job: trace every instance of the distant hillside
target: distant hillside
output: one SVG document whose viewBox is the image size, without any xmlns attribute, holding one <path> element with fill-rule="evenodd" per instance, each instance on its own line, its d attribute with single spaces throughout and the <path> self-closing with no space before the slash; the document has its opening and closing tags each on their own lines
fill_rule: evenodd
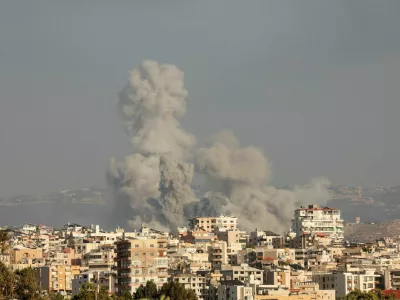
<svg viewBox="0 0 400 300">
<path fill-rule="evenodd" d="M 105 191 L 101 189 L 97 189 L 91 188 L 92 189 L 65 190 L 41 196 L 33 195 L 21 195 L 8 197 L 4 197 L 0 198 L 0 206 L 7 206 L 32 204 L 45 203 L 83 203 L 102 203 L 104 200 Z"/>
<path fill-rule="evenodd" d="M 384 188 L 368 190 L 370 189 L 363 189 L 357 193 L 353 191 L 339 192 L 336 189 L 335 199 L 333 199 L 328 202 L 328 206 L 334 207 L 340 209 L 345 220 L 354 221 L 356 217 L 361 217 L 361 221 L 364 223 L 371 222 L 378 222 L 388 220 L 400 219 L 400 187 Z"/>
<path fill-rule="evenodd" d="M 373 242 L 380 238 L 385 237 L 400 238 L 400 220 L 392 220 L 390 221 L 385 221 L 380 223 L 374 224 L 349 224 L 349 223 L 345 225 L 345 239 L 350 241 L 367 242 Z"/>
</svg>

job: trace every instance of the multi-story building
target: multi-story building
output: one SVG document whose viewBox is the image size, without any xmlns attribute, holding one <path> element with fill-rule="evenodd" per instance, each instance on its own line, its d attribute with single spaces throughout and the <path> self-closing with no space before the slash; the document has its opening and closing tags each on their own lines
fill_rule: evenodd
<svg viewBox="0 0 400 300">
<path fill-rule="evenodd" d="M 43 257 L 42 248 L 29 248 L 21 246 L 17 246 L 10 250 L 10 263 L 13 264 L 23 263 L 26 264 L 31 264 L 32 260 L 34 259 L 38 259 Z"/>
<path fill-rule="evenodd" d="M 84 255 L 83 258 L 84 266 L 88 267 L 91 270 L 106 270 L 111 271 L 112 267 L 114 266 L 115 262 L 114 263 L 115 255 L 113 245 L 102 245 L 97 249 L 95 249 Z"/>
<path fill-rule="evenodd" d="M 79 266 L 61 265 L 55 264 L 45 266 L 36 268 L 36 277 L 38 285 L 41 290 L 45 290 L 50 291 L 67 293 L 71 292 L 72 288 L 72 280 L 76 274 L 79 274 L 80 270 Z"/>
<path fill-rule="evenodd" d="M 384 272 L 384 289 L 387 290 L 400 290 L 400 270 L 398 269 L 386 270 Z"/>
<path fill-rule="evenodd" d="M 320 289 L 325 290 L 336 290 L 336 296 L 341 298 L 345 296 L 352 291 L 359 290 L 363 292 L 367 292 L 375 289 L 376 277 L 379 277 L 379 275 L 375 275 L 373 270 L 366 270 L 358 272 L 340 272 L 318 273 L 312 275 L 312 280 L 319 284 Z"/>
<path fill-rule="evenodd" d="M 280 235 L 270 231 L 264 231 L 257 229 L 256 230 L 251 232 L 250 235 L 249 240 L 249 244 L 252 246 L 260 246 L 264 245 L 269 246 L 272 248 L 282 248 L 284 245 L 284 240 L 283 236 L 280 236 Z"/>
<path fill-rule="evenodd" d="M 259 247 L 255 247 L 256 257 L 258 261 L 265 259 L 269 259 L 273 260 L 293 262 L 295 259 L 295 251 L 296 250 L 287 248 L 279 249 L 271 249 L 267 246 L 257 246 Z"/>
<path fill-rule="evenodd" d="M 222 300 L 252 300 L 254 299 L 252 287 L 247 286 L 242 282 L 238 280 L 229 280 L 221 282 L 221 284 L 217 290 L 217 294 L 215 299 Z"/>
<path fill-rule="evenodd" d="M 88 271 L 75 275 L 72 281 L 72 295 L 79 294 L 80 290 L 85 283 L 90 283 L 94 284 L 98 292 L 102 286 L 107 290 L 109 294 L 114 294 L 115 292 L 116 275 L 115 272 L 105 271 Z"/>
<path fill-rule="evenodd" d="M 208 294 L 208 284 L 205 277 L 203 276 L 192 274 L 180 274 L 172 277 L 172 281 L 173 280 L 180 283 L 188 290 L 193 290 L 196 294 L 199 300 L 202 300 L 206 298 Z"/>
<path fill-rule="evenodd" d="M 198 227 L 202 228 L 206 231 L 211 232 L 213 232 L 215 228 L 223 227 L 224 228 L 231 230 L 237 230 L 238 217 L 229 216 L 221 215 L 217 217 L 197 217 L 189 219 L 189 225 L 191 229 L 194 229 Z"/>
<path fill-rule="evenodd" d="M 310 205 L 307 207 L 302 207 L 295 210 L 294 218 L 292 221 L 292 231 L 299 237 L 305 234 L 323 234 L 328 236 L 332 241 L 337 242 L 341 242 L 344 238 L 344 228 L 343 221 L 340 215 L 340 210 L 333 208 L 324 207 L 320 207 L 317 205 Z"/>
<path fill-rule="evenodd" d="M 209 259 L 211 263 L 213 269 L 220 269 L 222 265 L 224 265 L 228 263 L 227 244 L 225 241 L 217 241 L 219 242 L 214 242 L 209 249 Z"/>
<path fill-rule="evenodd" d="M 127 291 L 131 293 L 135 292 L 138 287 L 142 284 L 146 284 L 147 281 L 152 280 L 160 287 L 167 281 L 168 273 L 168 257 L 159 257 L 158 239 L 131 239 L 129 240 L 123 240 L 116 243 L 117 277 L 117 293 L 123 293 Z"/>
<path fill-rule="evenodd" d="M 263 282 L 263 272 L 262 270 L 250 267 L 248 265 L 242 264 L 244 265 L 237 266 L 225 265 L 227 266 L 222 266 L 220 272 L 225 280 L 237 280 L 251 284 L 262 284 Z"/>
</svg>

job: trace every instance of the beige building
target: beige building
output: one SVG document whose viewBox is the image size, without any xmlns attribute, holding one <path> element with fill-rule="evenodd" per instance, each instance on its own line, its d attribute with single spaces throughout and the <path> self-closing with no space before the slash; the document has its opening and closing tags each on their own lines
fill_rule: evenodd
<svg viewBox="0 0 400 300">
<path fill-rule="evenodd" d="M 189 225 L 191 229 L 194 229 L 198 227 L 202 228 L 208 232 L 212 232 L 217 228 L 221 227 L 225 228 L 229 230 L 237 230 L 237 226 L 238 218 L 236 217 L 228 216 L 220 215 L 222 216 L 214 217 L 197 217 L 189 219 Z"/>
<path fill-rule="evenodd" d="M 167 281 L 168 273 L 168 258 L 159 256 L 158 239 L 131 239 L 117 242 L 116 244 L 117 262 L 117 293 L 122 293 L 126 291 L 133 293 L 141 284 L 145 284 L 147 281 L 152 280 L 160 287 Z"/>
<path fill-rule="evenodd" d="M 301 283 L 297 283 L 294 288 L 290 289 L 277 286 L 260 286 L 256 288 L 256 294 L 254 298 L 256 300 L 267 300 L 271 299 L 284 300 L 336 300 L 336 295 L 335 290 L 320 290 L 318 284 L 311 282 L 303 282 Z"/>
<path fill-rule="evenodd" d="M 72 280 L 76 274 L 80 273 L 80 266 L 58 265 L 52 265 L 36 268 L 36 277 L 38 285 L 40 289 L 49 291 L 62 292 L 71 292 L 72 288 Z"/>
<path fill-rule="evenodd" d="M 211 263 L 212 269 L 220 269 L 222 265 L 224 265 L 228 264 L 228 262 L 227 243 L 224 241 L 217 241 L 219 242 L 214 242 L 209 249 L 209 259 Z"/>
<path fill-rule="evenodd" d="M 263 282 L 263 272 L 262 270 L 250 267 L 247 265 L 236 266 L 226 265 L 227 266 L 222 266 L 220 272 L 225 280 L 229 281 L 230 280 L 237 280 L 251 284 L 262 284 Z"/>
<path fill-rule="evenodd" d="M 266 258 L 270 258 L 275 260 L 286 261 L 294 261 L 295 259 L 295 250 L 290 248 L 272 249 L 267 246 L 259 246 L 255 248 L 255 249 L 257 260 L 262 260 Z"/>
<path fill-rule="evenodd" d="M 280 235 L 270 231 L 264 231 L 256 229 L 256 230 L 250 233 L 249 242 L 250 245 L 255 246 L 269 246 L 272 248 L 280 248 L 284 247 L 284 237 Z"/>
<path fill-rule="evenodd" d="M 33 248 L 17 247 L 10 250 L 10 263 L 13 264 L 26 263 L 31 264 L 32 260 L 35 259 L 39 259 L 43 258 L 42 249 L 43 248 Z"/>
</svg>

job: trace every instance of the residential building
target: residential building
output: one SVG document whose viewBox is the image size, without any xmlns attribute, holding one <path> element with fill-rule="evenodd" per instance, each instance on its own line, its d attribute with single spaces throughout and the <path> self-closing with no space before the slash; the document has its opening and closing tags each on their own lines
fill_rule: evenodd
<svg viewBox="0 0 400 300">
<path fill-rule="evenodd" d="M 189 225 L 190 229 L 194 229 L 198 227 L 199 227 L 205 230 L 205 231 L 212 232 L 217 228 L 221 227 L 232 230 L 237 230 L 238 221 L 237 217 L 221 215 L 217 217 L 197 217 L 189 219 Z"/>
<path fill-rule="evenodd" d="M 343 221 L 340 215 L 340 210 L 333 208 L 324 207 L 320 207 L 317 205 L 310 205 L 307 207 L 302 207 L 295 210 L 294 217 L 292 221 L 292 231 L 296 233 L 296 236 L 300 236 L 306 234 L 324 234 L 330 237 L 331 240 L 335 242 L 339 242 L 343 241 L 344 237 L 344 228 Z"/>
</svg>

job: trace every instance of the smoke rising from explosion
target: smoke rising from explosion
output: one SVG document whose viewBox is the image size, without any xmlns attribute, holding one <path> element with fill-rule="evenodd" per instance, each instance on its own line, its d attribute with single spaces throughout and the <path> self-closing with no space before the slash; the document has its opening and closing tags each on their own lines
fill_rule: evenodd
<svg viewBox="0 0 400 300">
<path fill-rule="evenodd" d="M 132 227 L 138 227 L 143 222 L 160 229 L 186 225 L 188 217 L 212 215 L 223 213 L 239 216 L 240 227 L 246 229 L 263 228 L 280 232 L 287 229 L 294 209 L 302 204 L 315 203 L 325 203 L 330 197 L 325 187 L 330 183 L 324 179 L 313 180 L 307 188 L 296 187 L 292 190 L 281 190 L 267 184 L 270 178 L 270 170 L 268 161 L 262 150 L 253 146 L 242 147 L 231 131 L 222 131 L 213 138 L 210 144 L 202 148 L 195 149 L 195 138 L 183 129 L 178 119 L 185 115 L 187 93 L 183 81 L 183 72 L 173 65 L 159 64 L 153 61 L 144 61 L 141 68 L 132 70 L 128 83 L 119 95 L 118 112 L 132 141 L 134 153 L 118 161 L 112 158 L 107 174 L 107 180 L 114 193 L 116 214 L 125 218 Z M 205 179 L 202 188 L 204 194 L 199 201 L 191 187 L 194 171 Z"/>
</svg>

